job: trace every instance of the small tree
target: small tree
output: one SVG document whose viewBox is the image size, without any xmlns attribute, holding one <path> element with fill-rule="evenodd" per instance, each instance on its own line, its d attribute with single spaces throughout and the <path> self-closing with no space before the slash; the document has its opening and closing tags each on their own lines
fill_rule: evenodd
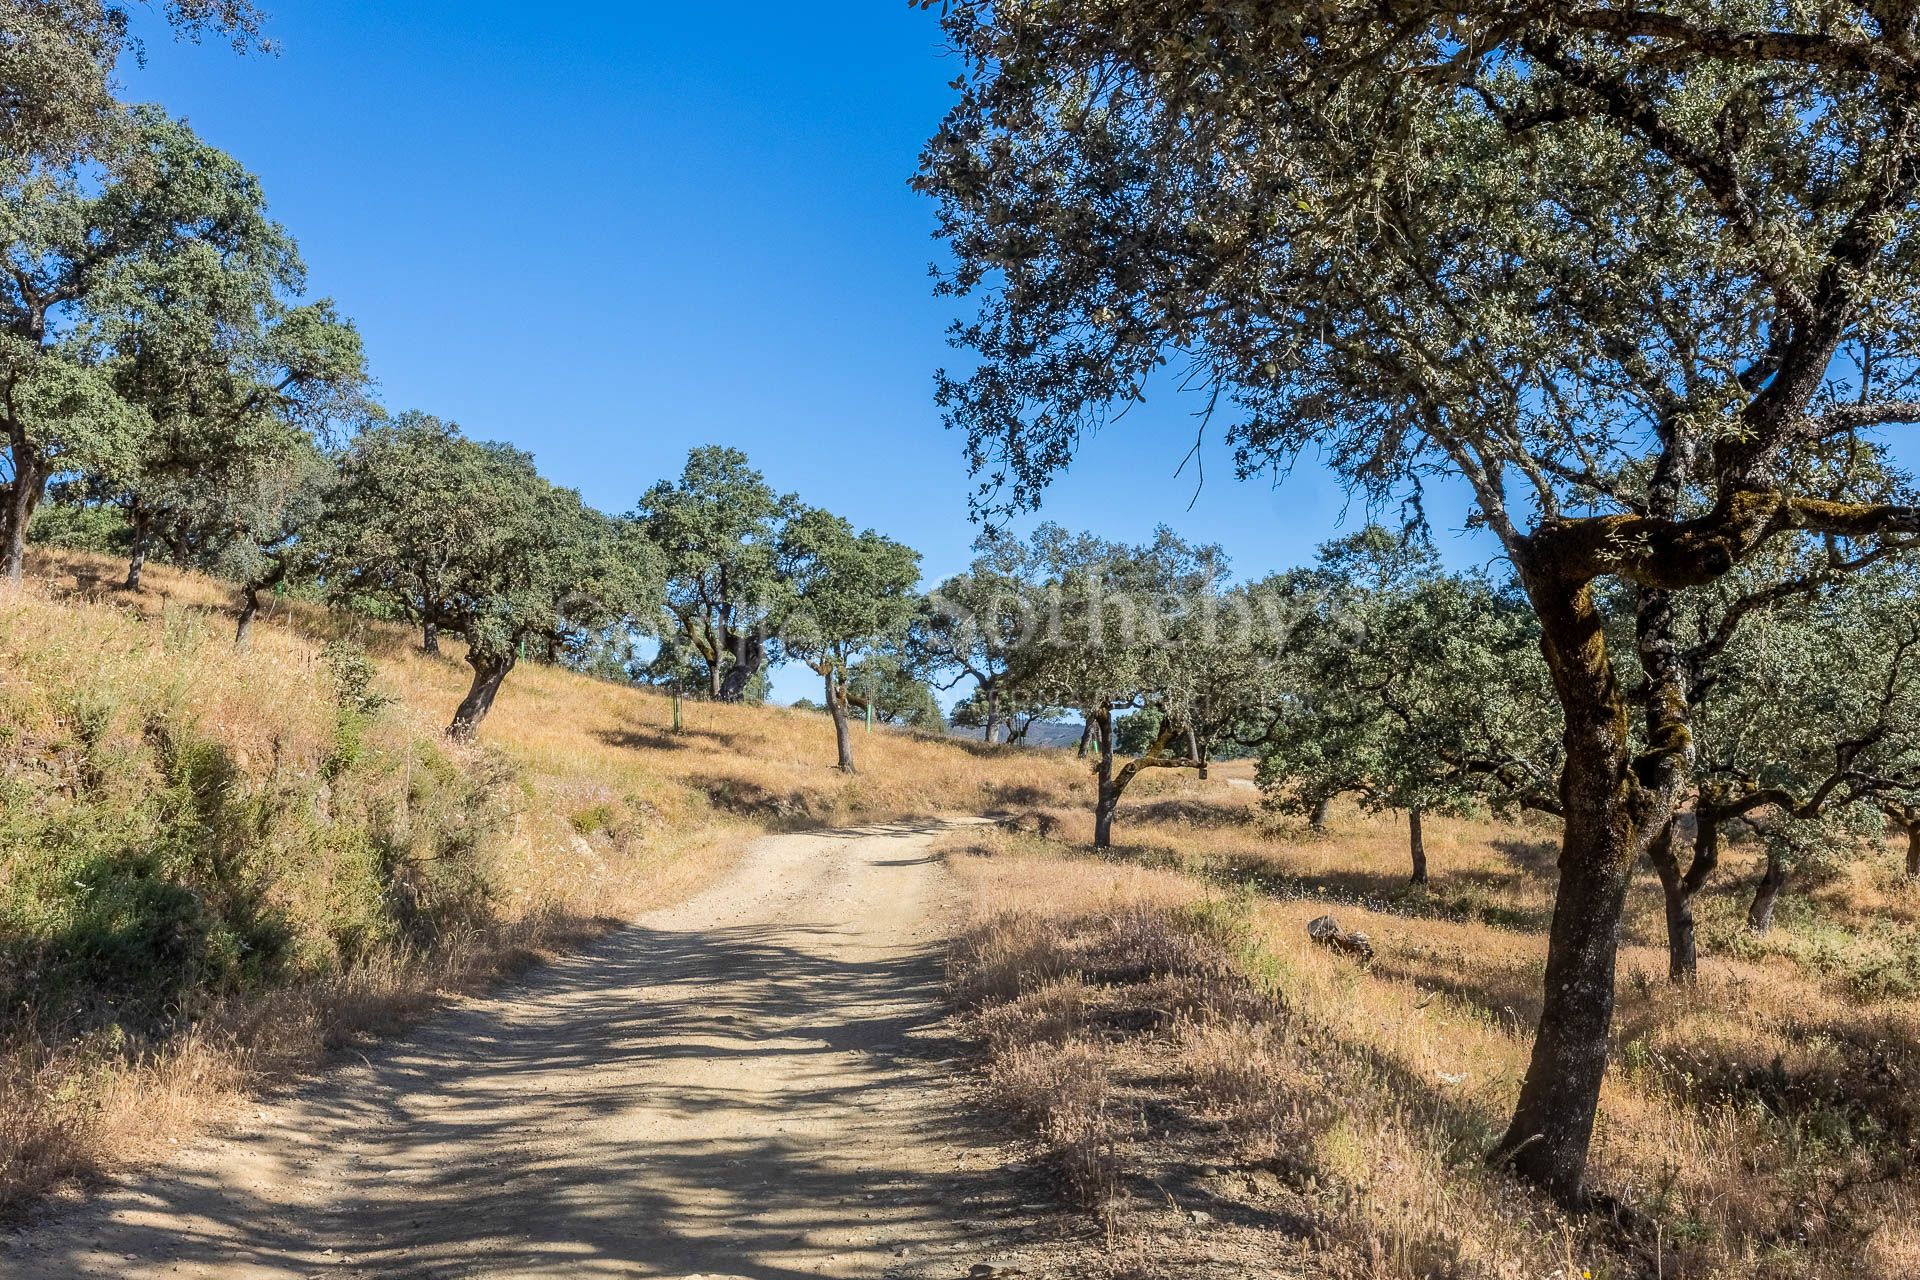
<svg viewBox="0 0 1920 1280">
<path fill-rule="evenodd" d="M 903 640 L 918 607 L 919 553 L 869 530 L 857 534 L 845 519 L 813 508 L 797 515 L 784 530 L 780 557 L 788 566 L 797 603 L 781 641 L 786 652 L 803 661 L 823 679 L 826 705 L 835 727 L 838 768 L 847 773 L 856 772 L 848 715 L 851 681 L 860 663 L 876 663 L 888 647 Z"/>
<path fill-rule="evenodd" d="M 944 717 L 932 687 L 918 675 L 918 669 L 909 658 L 898 652 L 876 651 L 856 661 L 846 680 L 849 705 L 854 711 L 863 713 L 869 710 L 879 723 L 919 729 L 938 729 L 944 722 Z"/>
<path fill-rule="evenodd" d="M 1150 544 L 1133 547 L 1043 524 L 1032 537 L 1032 555 L 1042 572 L 1047 628 L 1035 631 L 1015 652 L 1010 669 L 1013 682 L 1037 701 L 1070 708 L 1080 713 L 1095 750 L 1094 848 L 1109 848 L 1117 805 L 1133 781 L 1148 768 L 1200 768 L 1184 734 L 1187 682 L 1195 668 L 1176 630 L 1191 616 L 1199 616 L 1220 590 L 1228 568 L 1218 547 L 1191 545 L 1163 527 Z M 1116 717 L 1151 706 L 1164 715 L 1153 738 L 1134 759 L 1121 762 Z"/>
<path fill-rule="evenodd" d="M 240 584 L 240 601 L 236 617 L 235 644 L 246 645 L 261 604 L 260 594 L 311 578 L 317 570 L 320 551 L 313 539 L 321 527 L 339 476 L 334 462 L 301 436 L 298 446 L 261 455 L 230 479 L 220 498 L 221 520 L 203 551 L 203 563 L 213 572 Z"/>
<path fill-rule="evenodd" d="M 1770 573 L 1736 575 L 1693 603 L 1693 625 L 1704 634 L 1689 652 L 1711 654 L 1696 671 L 1695 718 L 1700 732 L 1694 851 L 1683 870 L 1669 839 L 1657 843 L 1653 858 L 1667 892 L 1671 977 L 1692 978 L 1697 968 L 1691 901 L 1717 867 L 1723 831 L 1733 822 L 1760 822 L 1769 857 L 1749 911 L 1749 926 L 1764 931 L 1796 860 L 1810 849 L 1834 854 L 1857 849 L 1863 825 L 1903 809 L 1920 791 L 1920 606 L 1910 568 L 1896 561 L 1835 575 L 1826 551 L 1808 546 L 1799 555 L 1774 557 Z"/>
<path fill-rule="evenodd" d="M 775 494 L 741 451 L 716 445 L 693 449 L 678 481 L 658 483 L 642 497 L 635 514 L 650 541 L 664 553 L 667 569 L 667 607 L 678 619 L 683 649 L 704 667 L 709 696 L 722 701 L 742 701 L 773 655 L 771 646 L 796 598 L 780 553 L 789 527 L 803 512 L 795 496 Z"/>
<path fill-rule="evenodd" d="M 1288 656 L 1286 693 L 1269 733 L 1260 776 L 1264 787 L 1301 812 L 1314 812 L 1333 795 L 1355 793 L 1369 809 L 1407 812 L 1413 883 L 1429 880 L 1421 819 L 1428 812 L 1464 813 L 1483 805 L 1558 813 L 1559 729 L 1557 710 L 1538 656 L 1538 628 L 1523 600 L 1476 575 L 1445 575 L 1425 544 L 1371 528 L 1323 548 L 1312 578 L 1317 599 Z"/>
<path fill-rule="evenodd" d="M 1002 531 L 984 532 L 974 543 L 975 558 L 967 571 L 944 580 L 929 596 L 913 627 L 910 644 L 915 662 L 930 671 L 950 673 L 944 689 L 970 678 L 976 690 L 967 702 L 970 727 L 980 727 L 984 743 L 995 744 L 1003 727 L 1011 731 L 1011 721 L 1024 713 L 1027 719 L 1044 708 L 1024 706 L 1011 686 L 1011 668 L 1016 650 L 1039 627 L 1041 602 L 1032 579 L 1035 568 L 1026 545 Z"/>
<path fill-rule="evenodd" d="M 1063 709 L 1047 702 L 1044 697 L 1010 682 L 1010 674 L 996 681 L 992 696 L 977 687 L 966 699 L 955 705 L 949 716 L 949 723 L 956 728 L 979 730 L 983 741 L 987 739 L 988 719 L 993 718 L 997 726 L 1004 726 L 1004 733 L 999 733 L 999 741 L 1008 745 L 1023 743 L 1035 724 L 1056 717 Z"/>
</svg>

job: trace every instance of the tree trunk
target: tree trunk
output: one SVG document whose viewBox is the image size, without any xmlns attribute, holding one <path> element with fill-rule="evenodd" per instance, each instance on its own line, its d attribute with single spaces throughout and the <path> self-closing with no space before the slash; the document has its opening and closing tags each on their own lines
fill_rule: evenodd
<svg viewBox="0 0 1920 1280">
<path fill-rule="evenodd" d="M 1097 719 L 1088 718 L 1087 731 L 1096 733 L 1099 756 L 1096 771 L 1097 782 L 1094 833 L 1094 849 L 1099 850 L 1110 849 L 1113 820 L 1120 793 L 1115 777 L 1114 762 L 1114 736 L 1110 713 Z"/>
<path fill-rule="evenodd" d="M 826 699 L 835 729 L 839 770 L 848 774 L 856 773 L 845 693 L 836 680 L 831 667 L 824 674 Z"/>
<path fill-rule="evenodd" d="M 987 706 L 983 734 L 983 742 L 988 745 L 994 745 L 996 731 L 999 726 L 999 692 L 997 682 L 991 682 L 986 685 Z"/>
<path fill-rule="evenodd" d="M 422 621 L 422 652 L 431 656 L 440 656 L 441 652 L 439 637 L 439 629 L 436 621 L 431 616 Z"/>
<path fill-rule="evenodd" d="M 1543 1007 L 1528 1067 L 1510 1126 L 1492 1155 L 1566 1205 L 1583 1204 L 1586 1161 L 1608 1056 L 1621 918 L 1633 868 L 1658 827 L 1670 821 L 1686 771 L 1685 705 L 1662 686 L 1648 737 L 1660 747 L 1636 759 L 1629 744 L 1630 714 L 1607 652 L 1601 616 L 1589 585 L 1536 576 L 1522 563 L 1522 576 L 1543 626 L 1542 646 L 1565 717 L 1566 762 L 1561 778 L 1564 832 L 1545 974 Z"/>
<path fill-rule="evenodd" d="M 1784 858 L 1777 847 L 1770 844 L 1765 871 L 1758 884 L 1747 914 L 1748 927 L 1754 933 L 1763 934 L 1769 930 L 1778 898 L 1787 880 L 1787 868 Z"/>
<path fill-rule="evenodd" d="M 1670 822 L 1649 845 L 1649 858 L 1654 866 L 1663 890 L 1669 957 L 1669 978 L 1675 982 L 1691 981 L 1697 975 L 1697 958 L 1694 915 L 1692 905 L 1695 889 L 1682 873 L 1674 847 L 1675 835 L 1674 825 Z M 1696 822 L 1712 822 L 1712 817 L 1696 810 Z"/>
<path fill-rule="evenodd" d="M 0 536 L 4 536 L 4 573 L 6 580 L 18 584 L 24 579 L 24 551 L 28 528 L 42 495 L 44 479 L 36 459 L 24 447 L 21 433 L 15 431 L 11 436 L 11 451 L 15 474 L 7 495 L 8 500 L 0 524 Z"/>
<path fill-rule="evenodd" d="M 1080 738 L 1077 749 L 1077 757 L 1084 759 L 1087 753 L 1088 747 L 1094 731 L 1091 722 L 1083 723 L 1083 732 Z"/>
<path fill-rule="evenodd" d="M 765 654 L 763 642 L 755 635 L 732 635 L 728 648 L 735 660 L 726 668 L 715 692 L 715 698 L 725 702 L 739 702 L 743 700 L 750 685 L 764 664 Z"/>
<path fill-rule="evenodd" d="M 1208 760 L 1194 730 L 1190 725 L 1186 731 L 1189 758 L 1197 763 L 1197 777 L 1204 782 L 1209 777 Z"/>
<path fill-rule="evenodd" d="M 1899 820 L 1907 839 L 1906 862 L 1906 874 L 1911 879 L 1920 880 L 1920 815 L 1910 819 L 1904 818 Z"/>
<path fill-rule="evenodd" d="M 125 586 L 128 591 L 138 591 L 141 587 L 143 571 L 152 542 L 151 517 L 136 506 L 132 521 L 133 537 Z"/>
<path fill-rule="evenodd" d="M 1310 826 L 1314 831 L 1323 833 L 1328 830 L 1330 810 L 1334 797 L 1330 795 L 1325 795 L 1317 799 L 1310 816 Z"/>
<path fill-rule="evenodd" d="M 237 617 L 235 644 L 239 647 L 246 647 L 249 643 L 251 629 L 259 608 L 259 584 L 250 582 L 242 587 L 242 603 Z"/>
<path fill-rule="evenodd" d="M 515 664 L 517 649 L 509 645 L 502 653 L 483 653 L 470 650 L 467 660 L 474 670 L 474 677 L 468 693 L 460 705 L 448 730 L 450 736 L 463 741 L 471 740 L 489 711 L 504 679 Z"/>
<path fill-rule="evenodd" d="M 1408 811 L 1412 871 L 1411 882 L 1416 885 L 1424 885 L 1428 883 L 1428 866 L 1423 835 L 1422 810 L 1416 806 Z"/>
</svg>

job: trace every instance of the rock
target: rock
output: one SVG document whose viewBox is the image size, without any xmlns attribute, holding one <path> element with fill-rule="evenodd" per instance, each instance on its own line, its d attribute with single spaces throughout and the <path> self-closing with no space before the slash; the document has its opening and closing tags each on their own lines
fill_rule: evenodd
<svg viewBox="0 0 1920 1280">
<path fill-rule="evenodd" d="M 1366 933 L 1345 931 L 1330 914 L 1316 918 L 1308 924 L 1308 934 L 1313 941 L 1365 960 L 1371 960 L 1376 953 Z"/>
</svg>

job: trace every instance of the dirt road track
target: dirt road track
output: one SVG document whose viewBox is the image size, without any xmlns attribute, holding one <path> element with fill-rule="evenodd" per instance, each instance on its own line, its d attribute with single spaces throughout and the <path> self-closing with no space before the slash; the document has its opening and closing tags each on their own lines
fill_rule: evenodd
<svg viewBox="0 0 1920 1280">
<path fill-rule="evenodd" d="M 956 1277 L 997 1251 L 985 1224 L 1018 1212 L 988 1138 L 969 1130 L 940 1058 L 938 954 L 950 892 L 929 848 L 937 823 L 766 838 L 723 883 L 681 906 L 657 913 L 487 999 L 464 1003 L 358 1063 L 262 1109 L 247 1128 L 0 1240 L 0 1278 L 30 1280 L 91 1276 L 279 1280 L 292 1277 L 653 1277 Z"/>
</svg>

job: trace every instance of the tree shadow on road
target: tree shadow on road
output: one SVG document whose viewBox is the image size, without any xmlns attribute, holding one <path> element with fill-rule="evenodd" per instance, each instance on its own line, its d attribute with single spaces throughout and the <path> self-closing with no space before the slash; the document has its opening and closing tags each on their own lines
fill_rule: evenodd
<svg viewBox="0 0 1920 1280">
<path fill-rule="evenodd" d="M 411 1038 L 382 1047 L 357 1068 L 311 1086 L 282 1110 L 298 1137 L 239 1138 L 237 1148 L 293 1149 L 290 1176 L 326 1187 L 319 1207 L 265 1204 L 219 1166 L 159 1173 L 123 1197 L 141 1210 L 83 1231 L 43 1230 L 34 1260 L 52 1274 L 82 1274 L 89 1257 L 137 1258 L 154 1269 L 245 1268 L 248 1277 L 546 1275 L 575 1277 L 714 1274 L 768 1280 L 814 1276 L 823 1256 L 979 1257 L 994 1241 L 978 1220 L 1016 1209 L 1022 1197 L 987 1159 L 964 1173 L 924 1152 L 992 1146 L 996 1137 L 944 1096 L 942 1063 L 961 1052 L 941 1024 L 941 968 L 936 947 L 862 961 L 863 947 L 832 935 L 855 925 L 798 928 L 789 924 L 686 931 L 630 926 L 487 1001 L 452 1010 Z M 890 824 L 875 831 L 931 831 L 938 824 Z M 773 1072 L 736 1069 L 758 1058 L 776 1063 Z M 639 1059 L 647 1070 L 622 1078 L 619 1069 Z M 127 1261 L 119 1274 L 147 1274 Z"/>
</svg>

